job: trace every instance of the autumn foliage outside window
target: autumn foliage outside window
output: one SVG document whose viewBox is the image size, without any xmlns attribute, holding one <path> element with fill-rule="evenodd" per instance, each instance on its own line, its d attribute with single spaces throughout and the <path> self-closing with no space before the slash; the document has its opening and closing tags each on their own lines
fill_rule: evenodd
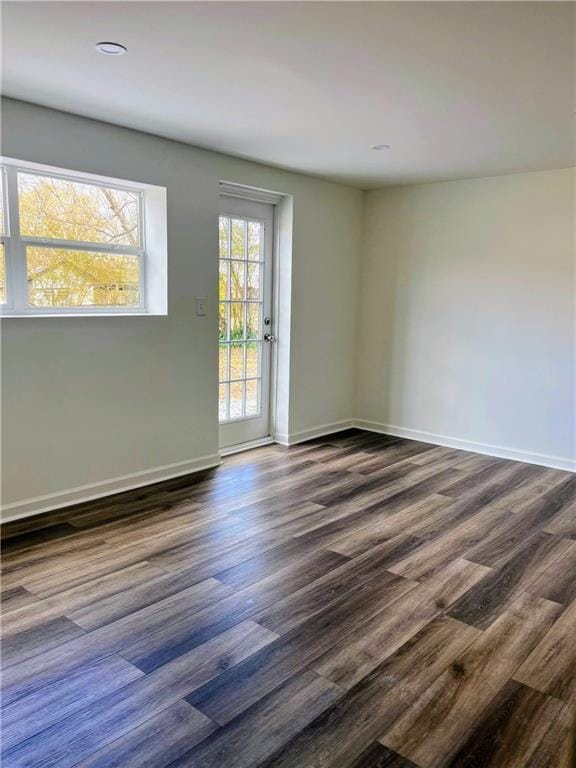
<svg viewBox="0 0 576 768">
<path fill-rule="evenodd" d="M 22 284 L 26 279 L 26 296 L 22 303 L 32 308 L 137 308 L 143 305 L 143 274 L 144 238 L 142 193 L 137 190 L 117 188 L 75 179 L 9 168 L 4 172 L 0 224 L 2 231 L 0 261 L 0 302 L 10 301 L 10 280 L 6 286 L 7 258 L 10 248 L 14 274 L 19 276 Z M 7 231 L 7 221 L 16 221 L 19 229 L 18 246 L 14 245 L 14 232 Z M 12 194 L 6 194 L 6 185 L 12 185 Z"/>
</svg>

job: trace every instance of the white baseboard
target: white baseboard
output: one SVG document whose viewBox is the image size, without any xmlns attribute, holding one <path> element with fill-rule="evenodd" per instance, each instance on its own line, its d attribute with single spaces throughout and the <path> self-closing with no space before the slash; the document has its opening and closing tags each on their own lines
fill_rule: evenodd
<svg viewBox="0 0 576 768">
<path fill-rule="evenodd" d="M 129 474 L 54 493 L 27 499 L 4 505 L 2 509 L 2 522 L 7 522 L 67 507 L 75 504 L 100 498 L 215 467 L 220 465 L 221 459 L 218 453 L 194 459 L 175 463 Z"/>
<path fill-rule="evenodd" d="M 221 457 L 218 453 L 193 459 L 129 474 L 47 495 L 30 498 L 4 505 L 2 511 L 2 522 L 17 520 L 41 513 L 57 510 L 76 504 L 104 497 L 215 467 L 221 465 Z M 256 442 L 263 445 L 275 442 L 286 446 L 290 446 L 320 437 L 353 428 L 414 440 L 476 453 L 569 471 L 576 472 L 576 460 L 493 445 L 361 419 L 348 419 L 289 434 L 278 433 L 271 438 Z M 230 449 L 222 451 L 222 456 L 236 451 Z M 235 450 L 244 450 L 249 446 L 241 446 Z"/>
<path fill-rule="evenodd" d="M 224 457 L 256 448 L 276 443 L 274 438 L 270 436 L 269 436 L 239 444 L 226 447 L 220 449 L 220 453 L 221 457 Z"/>
<path fill-rule="evenodd" d="M 568 471 L 576 472 L 576 461 L 572 459 L 525 451 L 507 447 L 480 443 L 473 441 L 417 430 L 360 419 L 355 419 L 353 426 L 365 430 L 403 438 L 425 442 L 441 446 L 507 459 Z"/>
<path fill-rule="evenodd" d="M 346 430 L 354 426 L 354 421 L 351 419 L 341 421 L 323 425 L 293 433 L 288 434 L 282 433 L 276 433 L 274 436 L 275 441 L 280 444 L 286 446 L 291 446 L 309 440 L 326 435 Z"/>
</svg>

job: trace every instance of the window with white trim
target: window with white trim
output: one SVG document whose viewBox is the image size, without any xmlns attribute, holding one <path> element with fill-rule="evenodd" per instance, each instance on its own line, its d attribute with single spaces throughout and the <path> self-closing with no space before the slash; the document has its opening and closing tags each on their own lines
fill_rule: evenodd
<svg viewBox="0 0 576 768">
<path fill-rule="evenodd" d="M 0 222 L 0 310 L 2 315 L 166 314 L 166 192 L 164 188 L 127 182 L 86 174 L 74 173 L 16 161 L 4 161 L 1 167 Z"/>
</svg>

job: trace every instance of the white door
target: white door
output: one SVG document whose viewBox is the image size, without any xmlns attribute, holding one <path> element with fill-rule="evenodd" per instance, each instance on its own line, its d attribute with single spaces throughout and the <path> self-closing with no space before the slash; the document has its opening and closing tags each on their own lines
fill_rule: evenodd
<svg viewBox="0 0 576 768">
<path fill-rule="evenodd" d="M 219 441 L 221 449 L 267 437 L 270 432 L 270 380 L 272 336 L 272 263 L 273 241 L 273 206 L 233 197 L 222 196 L 219 224 Z"/>
</svg>

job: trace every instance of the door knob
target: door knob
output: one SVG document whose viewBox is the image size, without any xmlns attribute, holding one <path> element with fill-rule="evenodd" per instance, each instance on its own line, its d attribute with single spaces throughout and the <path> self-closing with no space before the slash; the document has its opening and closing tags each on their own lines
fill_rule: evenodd
<svg viewBox="0 0 576 768">
<path fill-rule="evenodd" d="M 277 338 L 273 335 L 269 333 L 265 333 L 263 337 L 264 341 L 267 342 L 274 342 L 276 339 Z"/>
</svg>

